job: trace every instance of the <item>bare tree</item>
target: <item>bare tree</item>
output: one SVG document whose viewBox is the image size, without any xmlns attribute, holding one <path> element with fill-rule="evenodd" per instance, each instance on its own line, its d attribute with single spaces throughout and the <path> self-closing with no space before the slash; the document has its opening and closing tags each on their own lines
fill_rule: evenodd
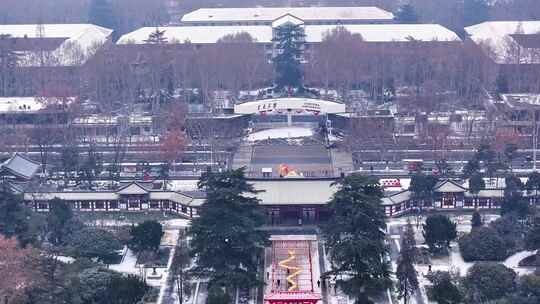
<svg viewBox="0 0 540 304">
<path fill-rule="evenodd" d="M 314 47 L 311 55 L 309 61 L 306 78 L 312 83 L 320 83 L 327 91 L 330 87 L 338 90 L 345 99 L 348 95 L 348 93 L 356 79 L 355 75 L 361 64 L 361 54 L 363 46 L 363 38 L 358 34 L 353 34 L 344 27 L 338 27 L 325 34 L 321 44 Z"/>
</svg>

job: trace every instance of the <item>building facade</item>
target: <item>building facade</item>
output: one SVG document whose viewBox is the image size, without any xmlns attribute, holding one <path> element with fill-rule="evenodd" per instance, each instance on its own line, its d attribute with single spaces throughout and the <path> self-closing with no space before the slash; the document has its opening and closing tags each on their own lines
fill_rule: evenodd
<svg viewBox="0 0 540 304">
<path fill-rule="evenodd" d="M 30 208 L 38 212 L 48 212 L 55 201 L 61 200 L 70 204 L 76 211 L 87 212 L 141 212 L 154 211 L 171 212 L 189 218 L 197 217 L 199 209 L 204 202 L 204 194 L 199 191 L 182 191 L 155 189 L 151 183 L 132 182 L 116 190 L 100 191 L 22 191 L 25 204 Z M 326 206 L 337 189 L 336 179 L 250 179 L 255 189 L 260 191 L 256 196 L 265 212 L 268 225 L 283 225 L 287 226 L 308 225 L 323 222 L 331 216 L 331 212 Z M 415 199 L 413 194 L 409 189 L 385 194 L 381 201 L 386 217 L 394 217 L 416 212 L 429 210 L 452 211 L 495 210 L 499 209 L 504 198 L 504 187 L 490 187 L 477 193 L 469 192 L 467 186 L 452 180 L 442 180 L 435 186 L 433 198 L 420 201 Z M 524 194 L 534 203 L 534 195 Z"/>
</svg>

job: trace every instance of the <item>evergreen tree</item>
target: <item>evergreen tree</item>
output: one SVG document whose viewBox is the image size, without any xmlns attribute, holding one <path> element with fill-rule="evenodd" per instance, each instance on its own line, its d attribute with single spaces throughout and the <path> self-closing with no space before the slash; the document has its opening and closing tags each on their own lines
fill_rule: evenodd
<svg viewBox="0 0 540 304">
<path fill-rule="evenodd" d="M 137 276 L 133 275 L 128 275 L 127 277 L 119 276 L 114 276 L 109 282 L 107 288 L 106 294 L 109 296 L 106 303 L 111 304 L 136 304 L 141 303 L 141 300 L 146 293 L 150 288 L 143 280 Z"/>
<path fill-rule="evenodd" d="M 463 169 L 463 176 L 467 178 L 468 177 L 470 177 L 478 173 L 480 169 L 480 164 L 479 162 L 475 157 L 467 162 Z"/>
<path fill-rule="evenodd" d="M 159 168 L 159 178 L 163 180 L 163 190 L 167 190 L 168 181 L 170 180 L 170 176 L 171 164 L 170 162 L 166 162 L 162 164 L 161 164 Z"/>
<path fill-rule="evenodd" d="M 457 236 L 456 224 L 451 221 L 447 216 L 441 215 L 430 215 L 426 220 L 426 224 L 423 225 L 423 232 L 425 240 L 431 251 L 436 252 L 449 247 L 450 241 L 454 240 Z"/>
<path fill-rule="evenodd" d="M 364 176 L 357 174 L 353 174 L 346 177 L 337 184 L 338 190 L 333 196 L 328 206 L 332 211 L 332 217 L 322 228 L 326 246 L 333 268 L 323 275 L 327 277 L 334 277 L 338 286 L 348 294 L 356 298 L 356 303 L 373 303 L 369 299 L 391 285 L 388 264 L 383 257 L 386 253 L 384 242 L 385 216 L 381 204 L 382 191 L 376 178 Z"/>
<path fill-rule="evenodd" d="M 459 248 L 463 258 L 466 262 L 475 261 L 502 261 L 508 256 L 505 241 L 499 235 L 496 230 L 490 227 L 477 227 L 470 232 L 459 239 Z"/>
<path fill-rule="evenodd" d="M 301 88 L 302 86 L 303 71 L 301 65 L 304 55 L 305 35 L 303 27 L 300 25 L 296 25 L 289 22 L 274 29 L 275 31 L 275 35 L 272 41 L 274 42 L 274 48 L 277 53 L 273 59 L 277 76 L 276 80 L 276 84 L 278 88 L 290 87 L 295 88 Z"/>
<path fill-rule="evenodd" d="M 155 31 L 149 34 L 149 38 L 143 41 L 149 44 L 159 44 L 157 45 L 166 44 L 167 42 L 167 38 L 163 35 L 165 34 L 165 30 L 161 30 L 161 32 L 157 26 L 155 30 Z"/>
<path fill-rule="evenodd" d="M 199 217 L 193 220 L 189 232 L 192 238 L 191 244 L 191 254 L 195 257 L 196 265 L 192 272 L 195 276 L 207 278 L 211 286 L 227 287 L 229 292 L 240 286 L 245 287 L 260 285 L 262 281 L 258 274 L 257 262 L 264 246 L 268 245 L 268 235 L 259 229 L 264 223 L 264 215 L 259 208 L 259 200 L 253 196 L 257 191 L 247 183 L 243 168 L 221 173 L 206 172 L 201 177 L 198 186 L 206 192 L 206 200 L 199 211 Z"/>
<path fill-rule="evenodd" d="M 528 179 L 525 186 L 528 192 L 534 191 L 534 200 L 536 201 L 538 194 L 538 190 L 540 190 L 540 175 L 537 171 L 533 171 L 530 175 L 529 173 Z"/>
<path fill-rule="evenodd" d="M 522 192 L 525 187 L 519 178 L 513 175 L 508 175 L 505 179 L 504 199 L 501 205 L 501 215 L 509 214 L 513 214 L 520 218 L 524 218 L 531 212 L 528 200 L 524 198 Z"/>
<path fill-rule="evenodd" d="M 495 173 L 497 169 L 501 168 L 502 164 L 498 162 L 496 158 L 497 154 L 496 153 L 489 144 L 481 144 L 474 156 L 479 162 L 481 162 L 488 176 L 488 177 L 492 177 L 494 173 Z"/>
<path fill-rule="evenodd" d="M 485 182 L 482 175 L 479 173 L 475 173 L 470 177 L 469 182 L 469 192 L 474 195 L 476 201 L 478 201 L 478 195 L 481 190 L 485 189 Z"/>
<path fill-rule="evenodd" d="M 414 264 L 416 259 L 416 243 L 414 237 L 414 231 L 410 221 L 407 224 L 405 233 L 402 240 L 400 254 L 397 267 L 396 275 L 398 282 L 397 288 L 398 292 L 398 297 L 403 299 L 405 304 L 407 304 L 410 297 L 415 293 L 419 286 L 417 274 Z"/>
<path fill-rule="evenodd" d="M 464 26 L 468 26 L 476 24 L 481 23 L 489 19 L 489 8 L 490 10 L 489 4 L 487 0 L 464 0 Z"/>
<path fill-rule="evenodd" d="M 230 294 L 226 293 L 223 289 L 215 286 L 212 286 L 208 291 L 208 295 L 206 300 L 206 304 L 228 304 L 232 303 L 232 299 Z"/>
<path fill-rule="evenodd" d="M 157 252 L 159 248 L 163 234 L 164 234 L 162 225 L 158 222 L 153 220 L 149 220 L 142 223 L 136 226 L 131 228 L 130 232 L 131 238 L 130 245 L 134 250 L 138 251 L 149 250 Z"/>
<path fill-rule="evenodd" d="M 7 182 L 2 182 L 0 185 L 0 233 L 9 238 L 16 236 L 22 241 L 23 236 L 25 235 L 29 228 L 27 221 L 28 212 L 24 207 L 22 199 L 13 193 Z"/>
<path fill-rule="evenodd" d="M 116 23 L 115 17 L 113 13 L 112 4 L 109 0 L 91 0 L 89 5 L 88 16 L 89 23 L 93 24 L 112 29 L 115 29 L 117 24 Z"/>
<path fill-rule="evenodd" d="M 420 172 L 412 176 L 410 185 L 409 189 L 412 193 L 413 200 L 417 202 L 419 206 L 423 206 L 426 201 L 430 201 L 433 197 L 433 190 L 438 181 L 438 178 L 432 175 L 426 175 Z"/>
<path fill-rule="evenodd" d="M 469 299 L 470 299 L 469 303 L 479 303 L 497 300 L 510 293 L 515 289 L 515 282 L 516 274 L 513 270 L 508 268 L 501 264 L 493 263 L 480 262 L 474 264 L 468 271 L 467 275 L 464 281 Z"/>
<path fill-rule="evenodd" d="M 454 283 L 455 279 L 451 277 L 448 272 L 434 272 L 429 278 L 433 284 L 430 289 L 432 298 L 436 303 L 441 304 L 459 304 L 463 303 L 463 295 L 459 287 Z"/>
<path fill-rule="evenodd" d="M 409 24 L 413 24 L 418 23 L 419 19 L 419 17 L 414 8 L 411 4 L 405 4 L 400 6 L 398 10 L 395 14 L 395 18 L 394 18 L 397 23 Z"/>
<path fill-rule="evenodd" d="M 504 154 L 508 162 L 510 170 L 512 170 L 512 162 L 516 157 L 517 152 L 518 148 L 516 144 L 512 143 L 507 143 L 504 148 Z"/>
<path fill-rule="evenodd" d="M 525 246 L 527 250 L 531 250 L 531 251 L 540 249 L 540 217 L 537 216 L 533 221 L 532 226 L 527 233 L 525 239 Z M 537 252 L 538 256 L 540 257 L 540 252 Z"/>
<path fill-rule="evenodd" d="M 85 228 L 70 235 L 66 240 L 68 251 L 76 257 L 96 258 L 105 263 L 110 263 L 114 258 L 118 256 L 117 251 L 122 248 L 120 241 L 110 232 L 106 230 L 93 228 Z"/>
<path fill-rule="evenodd" d="M 522 192 L 524 188 L 524 186 L 520 179 L 514 175 L 507 175 L 505 178 L 505 183 L 504 196 L 507 197 L 522 196 Z"/>
<path fill-rule="evenodd" d="M 49 233 L 49 240 L 55 245 L 61 244 L 66 236 L 66 228 L 70 222 L 73 218 L 73 213 L 71 207 L 65 202 L 59 199 L 55 199 L 50 202 L 51 207 L 46 219 L 47 225 L 47 229 Z"/>
<path fill-rule="evenodd" d="M 481 216 L 477 209 L 473 213 L 471 221 L 471 224 L 473 228 L 481 227 L 483 223 L 482 222 Z"/>
</svg>

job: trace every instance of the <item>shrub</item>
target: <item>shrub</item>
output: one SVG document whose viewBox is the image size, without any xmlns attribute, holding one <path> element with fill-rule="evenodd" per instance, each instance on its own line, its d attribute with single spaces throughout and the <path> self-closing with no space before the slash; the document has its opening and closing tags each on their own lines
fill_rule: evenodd
<svg viewBox="0 0 540 304">
<path fill-rule="evenodd" d="M 504 240 L 500 237 L 495 229 L 487 227 L 479 227 L 459 239 L 459 245 L 460 251 L 465 261 L 500 261 L 505 259 L 508 255 Z"/>
<path fill-rule="evenodd" d="M 503 297 L 511 293 L 515 290 L 515 282 L 516 274 L 513 270 L 506 267 L 504 265 L 491 263 L 475 263 L 469 270 L 464 282 L 468 291 L 468 296 L 472 299 L 495 300 Z"/>
<path fill-rule="evenodd" d="M 492 222 L 491 222 L 489 226 L 496 230 L 498 234 L 504 241 L 507 249 L 509 253 L 513 253 L 517 251 L 522 245 L 520 227 L 519 229 L 520 225 L 516 217 L 511 216 L 504 216 Z"/>
</svg>

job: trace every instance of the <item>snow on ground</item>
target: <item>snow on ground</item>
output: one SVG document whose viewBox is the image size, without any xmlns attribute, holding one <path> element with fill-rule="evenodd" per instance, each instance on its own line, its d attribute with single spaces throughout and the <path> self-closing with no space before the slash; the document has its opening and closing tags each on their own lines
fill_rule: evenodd
<svg viewBox="0 0 540 304">
<path fill-rule="evenodd" d="M 185 228 L 189 226 L 190 226 L 191 221 L 187 219 L 173 219 L 169 220 L 162 221 L 160 222 L 164 225 L 164 229 L 170 229 L 172 230 L 181 228 Z"/>
<path fill-rule="evenodd" d="M 165 229 L 161 241 L 161 245 L 164 246 L 175 246 L 177 242 L 179 234 L 179 230 L 175 229 L 173 230 L 169 229 Z"/>
<path fill-rule="evenodd" d="M 466 275 L 470 267 L 474 266 L 474 262 L 465 262 L 460 253 L 458 244 L 456 243 L 451 243 L 452 246 L 450 250 L 450 269 L 448 270 L 455 271 L 456 271 L 462 276 Z"/>
<path fill-rule="evenodd" d="M 61 262 L 65 264 L 70 264 L 74 262 L 75 262 L 76 259 L 72 257 L 66 256 L 57 256 L 56 259 Z"/>
<path fill-rule="evenodd" d="M 161 276 L 161 279 L 152 279 L 153 275 L 153 269 L 151 268 L 142 269 L 142 265 L 137 265 L 137 255 L 132 251 L 126 247 L 124 249 L 125 253 L 123 258 L 120 264 L 113 264 L 109 266 L 109 269 L 122 273 L 127 274 L 131 274 L 140 276 L 142 270 L 145 274 L 148 285 L 156 287 L 163 286 L 166 275 L 167 269 L 163 268 L 156 268 L 157 277 Z"/>
<path fill-rule="evenodd" d="M 291 138 L 310 137 L 314 135 L 314 131 L 310 128 L 296 127 L 289 127 L 285 128 L 281 128 L 269 129 L 252 133 L 248 137 L 248 141 L 258 141 L 270 139 Z"/>
<path fill-rule="evenodd" d="M 321 277 L 321 272 L 320 268 L 319 257 L 318 242 L 316 241 L 314 242 L 310 242 L 312 258 L 311 257 L 312 263 L 311 262 L 312 272 L 312 276 L 314 292 L 319 294 L 320 296 L 322 293 L 320 284 L 317 284 L 317 282 L 322 283 L 320 279 Z"/>
<path fill-rule="evenodd" d="M 124 247 L 125 252 L 124 256 L 120 264 L 114 264 L 109 266 L 109 268 L 115 271 L 121 272 L 122 273 L 139 275 L 140 273 L 140 268 L 136 266 L 137 257 L 134 252 L 129 249 L 130 248 Z"/>
<path fill-rule="evenodd" d="M 535 267 L 521 267 L 519 266 L 519 262 L 523 259 L 529 256 L 536 254 L 536 251 L 521 251 L 507 258 L 503 263 L 506 267 L 511 268 L 519 275 L 525 275 L 534 273 L 535 269 Z"/>
</svg>

